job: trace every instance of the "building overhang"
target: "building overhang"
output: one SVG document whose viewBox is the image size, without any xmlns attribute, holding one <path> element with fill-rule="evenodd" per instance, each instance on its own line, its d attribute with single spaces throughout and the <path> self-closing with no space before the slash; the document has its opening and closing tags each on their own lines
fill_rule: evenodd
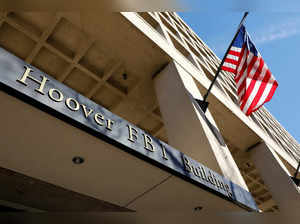
<svg viewBox="0 0 300 224">
<path fill-rule="evenodd" d="M 123 207 L 133 210 L 158 210 L 183 211 L 201 207 L 208 209 L 219 209 L 225 211 L 238 210 L 242 207 L 248 210 L 257 210 L 255 203 L 250 193 L 242 188 L 163 142 L 83 96 L 34 67 L 26 63 L 3 49 L 0 49 L 0 66 L 1 74 L 0 78 L 1 88 L 5 91 L 0 93 L 0 99 L 2 103 L 1 122 L 6 129 L 2 135 L 1 148 L 1 167 L 50 183 L 54 185 Z M 72 159 L 77 156 L 84 158 L 84 164 L 73 164 Z"/>
</svg>

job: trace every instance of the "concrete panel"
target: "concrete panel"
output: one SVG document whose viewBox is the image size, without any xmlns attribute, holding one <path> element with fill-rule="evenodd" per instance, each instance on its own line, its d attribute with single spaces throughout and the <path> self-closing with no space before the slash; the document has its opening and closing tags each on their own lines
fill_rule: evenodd
<svg viewBox="0 0 300 224">
<path fill-rule="evenodd" d="M 170 212 L 193 212 L 196 207 L 202 207 L 202 211 L 239 211 L 242 209 L 234 204 L 204 190 L 199 188 L 191 183 L 185 182 L 178 178 L 179 177 L 172 176 L 153 190 L 134 201 L 127 207 L 130 209 L 141 211 Z"/>
<path fill-rule="evenodd" d="M 208 167 L 216 171 L 221 173 L 226 177 L 246 189 L 248 189 L 232 156 L 228 148 L 224 142 L 215 122 L 209 111 L 204 114 L 193 98 L 202 99 L 200 92 L 192 77 L 179 65 L 175 62 L 171 62 L 155 79 L 156 92 L 168 137 L 169 143 L 175 147 L 199 161 Z M 220 134 L 217 139 L 216 134 Z"/>
<path fill-rule="evenodd" d="M 275 202 L 277 203 L 281 212 L 286 212 L 290 213 L 297 212 L 300 206 L 300 192 L 299 187 L 296 186 L 292 180 L 288 171 L 274 151 L 271 146 L 265 143 L 261 143 L 256 147 L 251 150 L 252 160 L 267 186 L 273 197 Z"/>
<path fill-rule="evenodd" d="M 1 127 L 0 156 L 0 166 L 68 189 L 123 206 L 133 199 L 164 179 L 170 174 L 117 148 L 96 138 L 95 137 L 33 107 L 3 92 L 0 92 L 1 109 L 0 118 Z M 75 165 L 72 161 L 73 156 L 81 156 L 85 158 L 85 162 L 80 165 Z"/>
</svg>

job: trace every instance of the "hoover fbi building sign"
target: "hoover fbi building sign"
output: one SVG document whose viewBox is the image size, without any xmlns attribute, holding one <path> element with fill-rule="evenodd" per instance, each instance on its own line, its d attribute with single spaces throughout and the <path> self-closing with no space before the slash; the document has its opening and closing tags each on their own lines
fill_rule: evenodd
<svg viewBox="0 0 300 224">
<path fill-rule="evenodd" d="M 0 49 L 0 78 L 1 88 L 14 95 L 74 125 L 75 126 L 85 130 L 99 138 L 108 142 L 156 165 L 205 189 L 237 204 L 252 210 L 257 210 L 256 205 L 250 193 L 234 183 L 215 172 L 195 161 L 189 157 L 156 138 L 149 135 L 142 130 L 119 117 L 92 101 L 59 82 L 1 48 Z"/>
</svg>

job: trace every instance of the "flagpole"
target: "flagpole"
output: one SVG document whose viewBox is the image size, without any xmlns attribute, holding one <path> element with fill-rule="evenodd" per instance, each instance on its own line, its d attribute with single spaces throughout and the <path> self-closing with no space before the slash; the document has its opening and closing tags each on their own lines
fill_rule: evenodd
<svg viewBox="0 0 300 224">
<path fill-rule="evenodd" d="M 226 56 L 228 53 L 239 32 L 240 29 L 244 22 L 246 18 L 249 13 L 250 12 L 245 12 L 243 17 L 234 36 L 234 37 L 231 42 L 220 64 L 212 82 L 211 83 L 205 95 L 204 94 L 203 100 L 197 100 L 197 101 L 199 104 L 204 113 L 205 113 L 208 106 L 208 102 L 206 102 L 208 95 L 209 95 L 212 88 L 217 78 L 218 77 L 225 60 Z"/>
</svg>

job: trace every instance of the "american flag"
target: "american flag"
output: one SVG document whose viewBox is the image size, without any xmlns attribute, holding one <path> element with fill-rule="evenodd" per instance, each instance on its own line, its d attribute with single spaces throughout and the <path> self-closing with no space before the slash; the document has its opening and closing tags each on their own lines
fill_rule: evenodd
<svg viewBox="0 0 300 224">
<path fill-rule="evenodd" d="M 225 57 L 225 61 L 221 69 L 227 71 L 231 72 L 235 74 L 235 79 L 239 101 L 240 107 L 241 109 L 247 116 L 261 107 L 264 103 L 269 101 L 272 97 L 278 85 L 278 84 L 274 77 L 271 73 L 258 51 L 251 40 L 243 24 L 239 30 L 237 35 L 228 53 Z"/>
</svg>

